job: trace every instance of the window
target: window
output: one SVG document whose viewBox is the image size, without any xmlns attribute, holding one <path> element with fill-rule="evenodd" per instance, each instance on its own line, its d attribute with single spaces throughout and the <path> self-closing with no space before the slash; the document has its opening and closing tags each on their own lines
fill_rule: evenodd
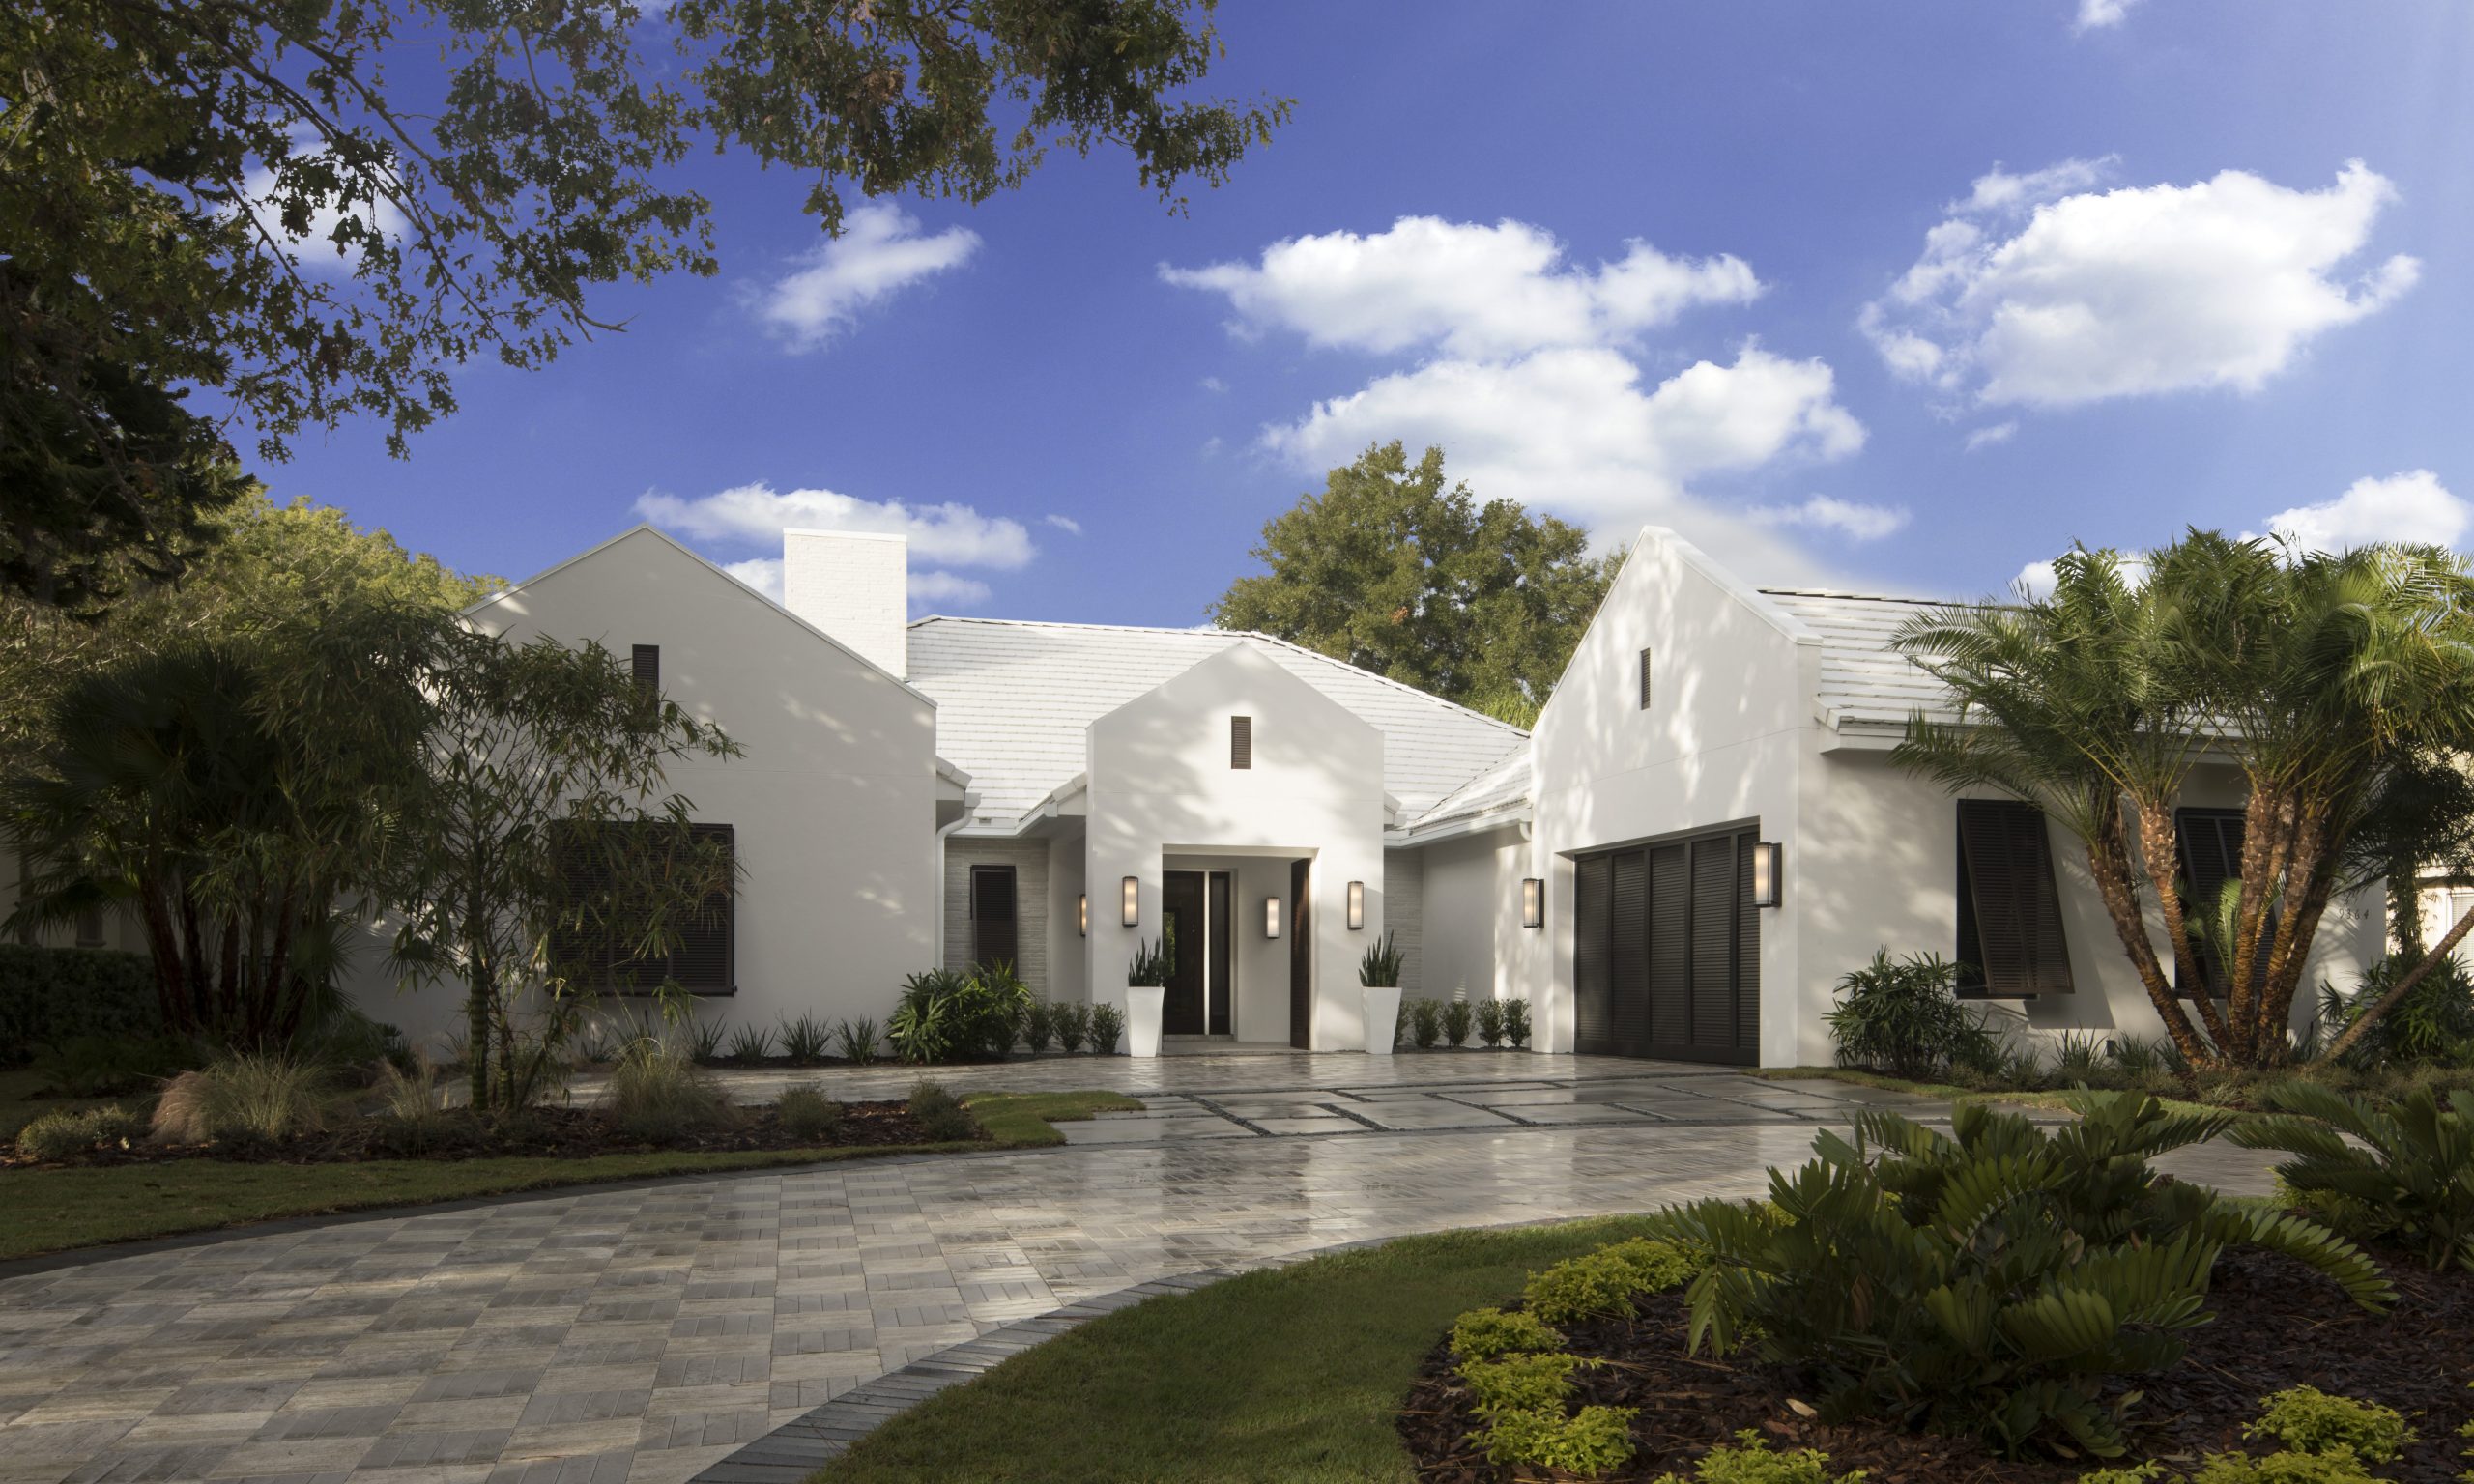
<svg viewBox="0 0 2474 1484">
<path fill-rule="evenodd" d="M 704 907 L 679 923 L 676 950 L 664 960 L 634 960 L 613 921 L 624 922 L 627 912 L 614 898 L 611 852 L 660 848 L 666 824 L 646 823 L 618 828 L 607 851 L 586 848 L 571 831 L 558 845 L 561 869 L 570 899 L 584 904 L 587 913 L 600 922 L 600 929 L 564 926 L 553 934 L 552 956 L 592 984 L 628 992 L 650 992 L 669 977 L 689 991 L 709 994 L 734 994 L 734 945 L 735 887 L 734 828 L 731 824 L 692 823 L 687 826 L 689 840 L 716 842 L 730 870 Z"/>
<path fill-rule="evenodd" d="M 1014 866 L 974 865 L 970 868 L 968 907 L 971 929 L 971 963 L 975 968 L 1002 964 L 1019 967 L 1017 871 Z"/>
<path fill-rule="evenodd" d="M 652 694 L 660 691 L 660 647 L 652 644 L 636 644 L 632 646 L 631 660 L 634 682 L 641 688 Z"/>
<path fill-rule="evenodd" d="M 1232 769 L 1251 769 L 1251 718 L 1248 716 L 1236 716 L 1231 719 L 1231 756 L 1230 765 Z"/>
<path fill-rule="evenodd" d="M 103 910 L 98 906 L 81 909 L 77 916 L 75 926 L 75 946 L 82 948 L 100 948 L 105 946 L 105 920 Z"/>
<path fill-rule="evenodd" d="M 1958 802 L 1957 957 L 1962 965 L 1961 994 L 2001 999 L 2072 992 L 2073 986 L 2046 821 L 2033 806 L 2007 800 L 1962 800 Z"/>
<path fill-rule="evenodd" d="M 1639 651 L 1638 662 L 1638 708 L 1645 711 L 1651 708 L 1653 694 L 1653 650 L 1646 647 Z"/>
<path fill-rule="evenodd" d="M 2227 968 L 2203 939 L 2201 924 L 2214 912 L 2228 884 L 2240 878 L 2246 828 L 2243 810 L 2188 808 L 2175 811 L 2175 821 L 2181 870 L 2180 890 L 2200 974 L 2212 998 L 2226 998 L 2229 990 Z M 2268 956 L 2263 950 L 2255 956 L 2255 985 L 2264 983 Z M 2175 993 L 2188 995 L 2192 988 L 2179 983 L 2177 966 Z"/>
</svg>

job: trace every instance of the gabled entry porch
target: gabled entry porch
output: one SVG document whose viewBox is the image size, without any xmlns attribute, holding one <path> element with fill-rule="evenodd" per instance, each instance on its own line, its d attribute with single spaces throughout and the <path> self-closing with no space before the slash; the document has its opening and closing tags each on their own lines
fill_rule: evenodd
<svg viewBox="0 0 2474 1484">
<path fill-rule="evenodd" d="M 1316 935 L 1311 851 L 1256 846 L 1227 853 L 1164 852 L 1161 865 L 1162 932 L 1167 939 L 1173 964 L 1164 1001 L 1163 1030 L 1165 1037 L 1306 1047 L 1310 1038 Z"/>
</svg>

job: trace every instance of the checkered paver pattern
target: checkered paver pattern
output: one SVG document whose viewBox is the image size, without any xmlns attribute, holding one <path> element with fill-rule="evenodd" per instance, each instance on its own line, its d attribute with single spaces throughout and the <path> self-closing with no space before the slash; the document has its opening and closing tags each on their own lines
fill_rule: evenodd
<svg viewBox="0 0 2474 1484">
<path fill-rule="evenodd" d="M 1022 1088 L 1118 1085 L 1156 1103 L 1149 1112 L 1071 1127 L 1081 1143 L 1050 1151 L 861 1162 L 570 1195 L 247 1236 L 0 1280 L 0 1484 L 239 1479 L 361 1484 L 680 1484 L 864 1384 L 979 1336 L 1158 1279 L 1410 1232 L 1631 1211 L 1703 1194 L 1757 1191 L 1767 1165 L 1799 1159 L 1818 1123 L 1845 1123 L 1860 1103 L 1913 1100 L 1831 1084 L 1777 1084 L 1704 1070 L 1551 1056 L 1295 1056 L 1028 1063 L 955 1073 L 952 1082 Z M 885 1097 L 909 1080 L 899 1070 L 849 1070 L 816 1077 L 841 1098 Z M 762 1096 L 766 1074 L 747 1073 L 738 1095 Z"/>
</svg>

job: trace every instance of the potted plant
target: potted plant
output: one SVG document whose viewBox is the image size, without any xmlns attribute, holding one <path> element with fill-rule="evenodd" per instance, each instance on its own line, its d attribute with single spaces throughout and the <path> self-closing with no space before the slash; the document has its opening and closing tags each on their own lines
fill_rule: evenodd
<svg viewBox="0 0 2474 1484">
<path fill-rule="evenodd" d="M 1360 974 L 1364 1006 L 1366 1050 L 1368 1054 L 1389 1055 L 1393 1050 L 1399 1012 L 1402 956 L 1389 930 L 1362 956 Z"/>
<path fill-rule="evenodd" d="M 1172 928 L 1153 943 L 1140 944 L 1129 966 L 1125 1030 L 1128 1054 L 1138 1058 L 1159 1056 L 1166 983 L 1175 962 Z"/>
</svg>

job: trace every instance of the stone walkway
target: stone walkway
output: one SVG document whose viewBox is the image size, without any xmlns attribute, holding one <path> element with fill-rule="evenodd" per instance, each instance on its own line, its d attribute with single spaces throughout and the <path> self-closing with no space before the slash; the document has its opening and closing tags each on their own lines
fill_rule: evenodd
<svg viewBox="0 0 2474 1484">
<path fill-rule="evenodd" d="M 949 1082 L 1023 1089 L 1119 1086 L 1156 1103 L 1149 1112 L 1069 1128 L 1078 1142 L 1062 1150 L 850 1163 L 360 1221 L 120 1258 L 0 1282 L 0 1484 L 223 1479 L 405 1484 L 676 1484 L 869 1379 L 1017 1320 L 1159 1277 L 1375 1237 L 1637 1210 L 1702 1195 L 1756 1193 L 1768 1165 L 1799 1160 L 1818 1124 L 1845 1124 L 1861 1104 L 1934 1104 L 1832 1083 L 1771 1083 L 1706 1069 L 1543 1055 L 1296 1056 L 1049 1060 L 950 1073 Z M 819 1080 L 840 1098 L 893 1096 L 911 1079 L 900 1070 L 850 1070 L 811 1076 L 735 1073 L 742 1099 L 788 1080 Z M 2184 1173 L 2256 1189 L 2261 1168 L 2248 1155 L 2205 1150 Z"/>
</svg>

